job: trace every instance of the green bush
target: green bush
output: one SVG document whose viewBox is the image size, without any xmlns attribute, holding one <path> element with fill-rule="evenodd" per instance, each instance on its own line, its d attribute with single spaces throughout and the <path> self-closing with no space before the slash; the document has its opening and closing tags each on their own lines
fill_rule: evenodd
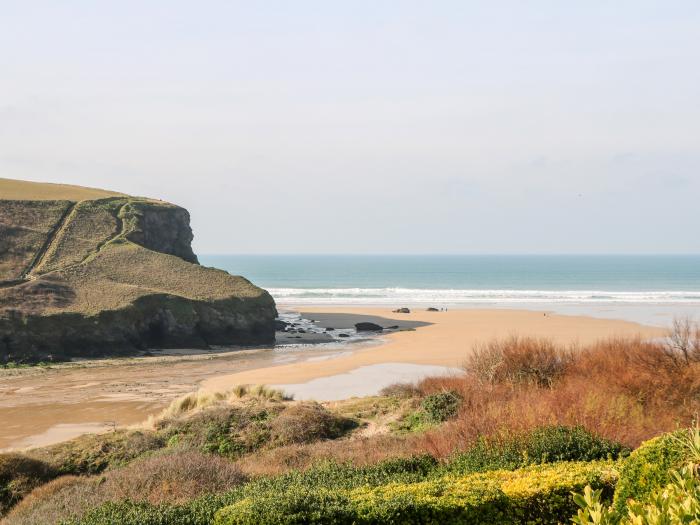
<svg viewBox="0 0 700 525">
<path fill-rule="evenodd" d="M 455 416 L 462 401 L 461 397 L 457 393 L 450 391 L 446 391 L 428 395 L 421 402 L 421 408 L 424 412 L 429 422 L 434 423 L 440 423 Z"/>
<path fill-rule="evenodd" d="M 214 523 L 224 525 L 261 525 L 265 524 L 288 525 L 301 525 L 314 523 L 335 524 L 356 524 L 355 513 L 347 494 L 322 488 L 300 486 L 281 494 L 265 493 L 257 497 L 244 499 L 219 511 L 216 515 Z"/>
<path fill-rule="evenodd" d="M 233 406 L 218 406 L 184 417 L 163 420 L 160 433 L 169 445 L 196 448 L 204 452 L 217 454 L 230 457 L 235 457 L 264 448 L 299 443 L 307 443 L 324 439 L 333 439 L 341 436 L 357 425 L 354 421 L 331 412 L 318 403 L 301 403 L 289 406 L 281 403 L 252 402 Z"/>
<path fill-rule="evenodd" d="M 655 490 L 668 484 L 671 480 L 671 471 L 680 467 L 684 460 L 686 455 L 681 439 L 687 431 L 682 430 L 669 434 L 665 434 L 645 442 L 637 449 L 633 451 L 622 467 L 619 481 L 616 488 L 613 506 L 616 512 L 620 515 L 625 514 L 628 499 L 642 501 Z"/>
<path fill-rule="evenodd" d="M 521 523 L 546 524 L 562 522 L 573 513 L 575 507 L 570 491 L 580 490 L 587 484 L 611 494 L 615 478 L 615 471 L 611 462 L 591 462 L 586 463 L 559 463 L 555 465 L 538 466 L 512 471 L 499 471 L 461 476 L 448 475 L 418 482 L 392 482 L 375 486 L 363 485 L 348 489 L 302 485 L 289 486 L 286 490 L 245 491 L 244 498 L 218 512 L 214 524 L 219 525 L 249 525 L 325 523 L 348 524 L 394 523 L 415 523 L 444 524 L 449 523 L 496 524 Z"/>
<path fill-rule="evenodd" d="M 284 475 L 270 478 L 260 478 L 222 495 L 210 495 L 196 499 L 184 505 L 151 505 L 147 503 L 124 502 L 103 504 L 91 510 L 80 519 L 68 522 L 71 525 L 110 525 L 114 524 L 137 525 L 208 525 L 212 521 L 217 510 L 247 498 L 256 497 L 262 498 L 260 503 L 266 505 L 270 502 L 277 502 L 280 494 L 309 492 L 313 493 L 325 490 L 335 491 L 365 486 L 374 487 L 394 481 L 409 483 L 422 480 L 436 470 L 437 461 L 429 455 L 389 460 L 372 466 L 358 468 L 348 465 L 340 465 L 330 462 L 321 464 L 304 472 L 294 471 Z M 295 505 L 293 501 L 288 503 L 290 509 Z"/>
<path fill-rule="evenodd" d="M 700 523 L 700 482 L 698 466 L 700 461 L 700 429 L 695 428 L 661 436 L 642 445 L 627 461 L 624 484 L 621 477 L 615 493 L 614 507 L 605 505 L 600 491 L 587 486 L 582 494 L 574 494 L 574 500 L 580 508 L 572 520 L 577 525 L 675 525 Z M 666 484 L 662 479 L 669 479 Z"/>
<path fill-rule="evenodd" d="M 9 453 L 0 455 L 0 516 L 4 515 L 9 509 L 34 488 L 54 478 L 59 475 L 58 471 L 45 462 L 21 454 Z"/>
<path fill-rule="evenodd" d="M 606 459 L 617 459 L 629 455 L 629 449 L 620 444 L 595 435 L 582 427 L 546 426 L 534 430 L 528 433 L 501 439 L 480 438 L 472 448 L 455 456 L 445 468 L 450 472 L 464 474 L 499 469 L 513 469 L 528 465 L 564 461 L 586 461 Z"/>
</svg>

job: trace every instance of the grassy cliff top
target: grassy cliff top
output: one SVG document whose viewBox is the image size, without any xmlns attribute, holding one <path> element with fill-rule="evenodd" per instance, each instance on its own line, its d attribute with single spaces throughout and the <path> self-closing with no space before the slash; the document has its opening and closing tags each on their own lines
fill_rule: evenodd
<svg viewBox="0 0 700 525">
<path fill-rule="evenodd" d="M 42 183 L 0 178 L 0 200 L 60 200 L 77 201 L 97 199 L 112 197 L 124 196 L 125 195 L 117 192 L 71 185 L 47 183 Z"/>
<path fill-rule="evenodd" d="M 148 296 L 177 297 L 191 301 L 225 301 L 231 299 L 267 299 L 266 293 L 243 278 L 199 265 L 191 247 L 192 236 L 188 211 L 170 203 L 89 188 L 0 179 L 0 284 L 0 311 L 17 310 L 27 313 L 44 314 L 67 312 L 96 315 L 105 310 L 118 310 Z"/>
</svg>

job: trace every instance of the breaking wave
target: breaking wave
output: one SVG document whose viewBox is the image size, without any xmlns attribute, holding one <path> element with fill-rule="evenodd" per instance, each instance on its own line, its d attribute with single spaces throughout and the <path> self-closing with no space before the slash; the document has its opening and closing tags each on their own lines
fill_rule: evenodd
<svg viewBox="0 0 700 525">
<path fill-rule="evenodd" d="M 495 303 L 561 303 L 658 304 L 685 304 L 700 303 L 700 291 L 591 291 L 578 290 L 564 291 L 542 290 L 489 290 L 467 289 L 423 289 L 401 288 L 269 288 L 268 290 L 278 302 L 290 304 L 394 304 L 398 303 L 415 304 L 441 303 L 446 304 Z"/>
</svg>

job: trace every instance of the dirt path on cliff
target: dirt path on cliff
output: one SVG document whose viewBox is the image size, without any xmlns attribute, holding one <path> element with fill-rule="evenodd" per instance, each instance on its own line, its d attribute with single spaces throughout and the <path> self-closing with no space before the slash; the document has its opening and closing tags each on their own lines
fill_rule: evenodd
<svg viewBox="0 0 700 525">
<path fill-rule="evenodd" d="M 34 269 L 38 268 L 42 265 L 43 260 L 55 241 L 65 229 L 70 220 L 71 216 L 79 203 L 73 203 L 68 206 L 53 228 L 49 233 L 44 243 L 37 252 L 28 266 L 21 275 L 21 277 L 24 281 L 33 279 L 32 273 Z"/>
</svg>

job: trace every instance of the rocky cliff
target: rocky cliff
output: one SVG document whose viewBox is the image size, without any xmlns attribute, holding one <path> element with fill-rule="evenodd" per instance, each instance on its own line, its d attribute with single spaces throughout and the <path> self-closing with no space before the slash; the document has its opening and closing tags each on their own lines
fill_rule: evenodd
<svg viewBox="0 0 700 525">
<path fill-rule="evenodd" d="M 96 190 L 66 186 L 45 185 L 0 179 L 0 361 L 27 362 L 85 356 L 123 355 L 147 348 L 204 348 L 214 345 L 254 345 L 274 342 L 275 303 L 269 294 L 243 278 L 199 265 L 191 247 L 192 236 L 188 211 L 169 203 Z"/>
</svg>

